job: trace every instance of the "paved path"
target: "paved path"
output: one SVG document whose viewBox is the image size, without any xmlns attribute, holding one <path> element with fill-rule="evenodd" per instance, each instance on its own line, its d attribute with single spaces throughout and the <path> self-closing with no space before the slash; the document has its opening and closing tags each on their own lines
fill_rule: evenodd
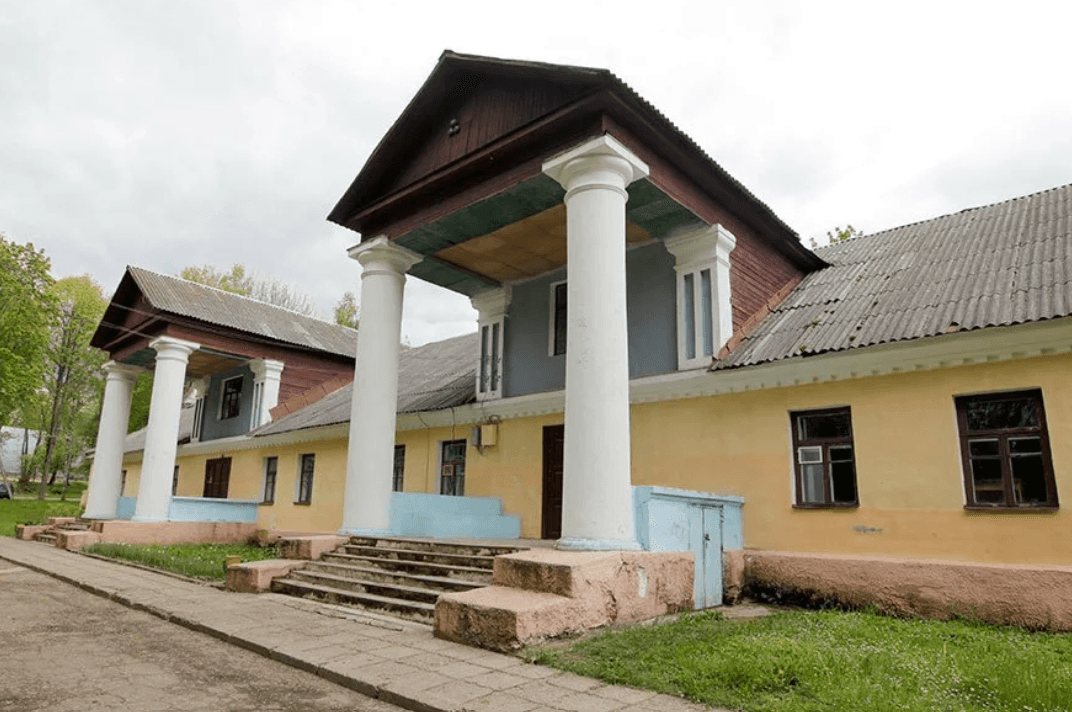
<svg viewBox="0 0 1072 712">
<path fill-rule="evenodd" d="M 72 587 L 28 569 L 0 562 L 0 705 L 0 711 L 37 712 L 126 711 L 181 712 L 195 710 L 301 712 L 402 712 L 397 706 L 372 699 L 311 674 L 287 666 Z"/>
<path fill-rule="evenodd" d="M 275 594 L 237 594 L 29 542 L 0 537 L 0 559 L 26 566 L 115 601 L 316 674 L 361 693 L 418 712 L 474 711 L 489 712 L 682 712 L 708 709 L 674 697 L 621 687 L 527 663 L 515 658 L 436 639 L 429 628 L 371 617 L 335 613 L 334 609 Z"/>
</svg>

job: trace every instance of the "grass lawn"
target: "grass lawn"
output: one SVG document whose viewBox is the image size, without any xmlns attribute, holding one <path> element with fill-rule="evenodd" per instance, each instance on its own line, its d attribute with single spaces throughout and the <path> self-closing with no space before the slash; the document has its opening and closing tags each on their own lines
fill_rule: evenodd
<svg viewBox="0 0 1072 712">
<path fill-rule="evenodd" d="M 26 499 L 0 499 L 0 535 L 14 537 L 16 524 L 44 524 L 49 516 L 77 516 L 81 509 L 78 498 L 66 501 Z"/>
<path fill-rule="evenodd" d="M 666 625 L 606 633 L 558 651 L 544 650 L 530 656 L 537 662 L 610 682 L 679 695 L 706 704 L 756 712 L 790 712 L 819 710 L 1006 711 L 1034 712 L 1072 709 L 1072 635 L 1039 633 L 958 621 L 903 620 L 863 612 L 797 611 L 780 613 L 755 621 L 735 622 L 710 613 L 684 617 Z"/>
<path fill-rule="evenodd" d="M 245 562 L 279 558 L 278 547 L 260 547 L 243 544 L 198 544 L 141 546 L 120 544 L 94 544 L 83 549 L 88 553 L 124 560 L 197 578 L 222 580 L 226 575 L 222 565 L 228 556 L 238 556 Z"/>
</svg>

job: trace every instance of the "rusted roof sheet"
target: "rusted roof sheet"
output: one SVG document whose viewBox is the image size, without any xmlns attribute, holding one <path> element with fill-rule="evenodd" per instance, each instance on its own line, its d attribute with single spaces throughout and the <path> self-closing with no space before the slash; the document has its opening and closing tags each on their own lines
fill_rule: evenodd
<svg viewBox="0 0 1072 712">
<path fill-rule="evenodd" d="M 1009 325 L 1072 316 L 1072 184 L 1046 191 L 905 226 L 818 249 L 817 254 L 832 265 L 811 274 L 734 350 L 715 369 L 737 368 L 774 361 L 988 327 Z"/>
<path fill-rule="evenodd" d="M 276 340 L 285 343 L 352 358 L 356 351 L 356 330 L 208 286 L 130 266 L 128 271 L 152 306 L 162 311 Z"/>
<path fill-rule="evenodd" d="M 475 368 L 478 358 L 478 336 L 474 333 L 414 348 L 404 348 L 400 355 L 397 412 L 401 413 L 440 410 L 472 402 L 475 398 Z M 253 433 L 258 436 L 271 435 L 309 428 L 349 422 L 353 389 L 352 382 L 318 401 L 257 430 Z"/>
</svg>

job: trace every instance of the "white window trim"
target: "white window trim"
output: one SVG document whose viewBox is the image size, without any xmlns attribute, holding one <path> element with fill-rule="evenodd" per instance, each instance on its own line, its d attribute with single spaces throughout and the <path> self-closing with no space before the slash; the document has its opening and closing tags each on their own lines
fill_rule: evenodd
<svg viewBox="0 0 1072 712">
<path fill-rule="evenodd" d="M 294 482 L 294 492 L 293 503 L 311 507 L 313 499 L 313 485 L 315 485 L 316 457 L 316 452 L 302 452 L 297 454 L 296 461 L 296 471 Z M 303 460 L 306 455 L 312 455 L 314 459 L 314 464 L 308 502 L 302 502 L 300 498 Z M 278 488 L 278 474 L 279 470 L 277 462 L 277 490 Z"/>
<path fill-rule="evenodd" d="M 466 475 L 468 475 L 468 451 L 470 444 L 468 438 L 451 437 L 437 441 L 437 460 L 434 495 L 441 495 L 441 483 L 444 445 L 449 442 L 464 440 L 466 449 L 465 451 Z"/>
<path fill-rule="evenodd" d="M 266 456 L 262 457 L 262 461 L 260 491 L 260 496 L 259 503 L 262 504 L 269 502 L 265 498 L 265 490 L 267 482 L 267 464 L 270 458 L 274 457 L 276 461 L 276 470 L 271 503 L 274 503 L 279 486 L 279 456 Z"/>
<path fill-rule="evenodd" d="M 548 307 L 548 356 L 553 357 L 564 356 L 564 354 L 555 354 L 555 340 L 556 335 L 555 331 L 556 301 L 556 288 L 560 285 L 567 284 L 568 279 L 554 282 L 549 285 Z M 567 331 L 568 329 L 568 288 L 567 286 Z"/>
<path fill-rule="evenodd" d="M 668 237 L 664 244 L 675 258 L 678 370 L 687 370 L 707 367 L 732 335 L 732 307 L 730 285 L 730 254 L 736 246 L 736 238 L 719 224 Z M 701 300 L 701 273 L 709 270 L 711 283 L 710 327 L 712 338 L 712 353 L 704 353 L 704 326 L 701 322 L 704 309 Z M 685 282 L 688 275 L 692 276 L 693 292 L 693 314 L 685 314 L 684 296 Z M 693 343 L 693 358 L 688 358 L 687 329 L 689 316 L 695 325 Z"/>
<path fill-rule="evenodd" d="M 244 375 L 239 375 L 227 378 L 220 381 L 219 400 L 217 411 L 217 420 L 218 422 L 223 420 L 222 411 L 226 389 L 226 384 L 233 381 L 238 380 L 240 381 L 244 379 Z M 240 406 L 239 409 L 239 414 L 235 417 L 240 417 Z"/>
<path fill-rule="evenodd" d="M 504 379 L 505 361 L 504 355 L 506 314 L 510 303 L 512 294 L 509 285 L 501 288 L 485 291 L 471 298 L 471 304 L 478 312 L 478 338 L 480 345 L 478 349 L 476 372 L 476 399 L 481 401 L 501 398 Z M 496 324 L 498 328 L 498 337 L 494 337 Z M 489 361 L 485 364 L 484 356 L 485 352 Z M 497 353 L 497 359 L 492 357 Z"/>
</svg>

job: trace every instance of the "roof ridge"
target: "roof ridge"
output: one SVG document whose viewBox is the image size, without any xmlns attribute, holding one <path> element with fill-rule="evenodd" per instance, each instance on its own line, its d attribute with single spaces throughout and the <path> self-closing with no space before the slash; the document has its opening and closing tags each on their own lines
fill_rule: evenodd
<svg viewBox="0 0 1072 712">
<path fill-rule="evenodd" d="M 127 269 L 141 271 L 152 275 L 182 282 L 237 298 L 246 300 L 284 312 L 332 326 L 343 328 L 356 332 L 356 329 L 316 316 L 307 314 L 285 307 L 277 305 L 245 295 L 233 292 L 199 282 L 133 265 L 127 265 Z"/>
<path fill-rule="evenodd" d="M 853 243 L 859 240 L 875 237 L 906 228 L 934 222 L 965 213 L 979 211 L 1036 197 L 1044 194 L 1067 189 L 1072 189 L 1072 182 L 1061 185 L 1006 199 L 962 209 L 936 216 L 899 225 L 872 233 L 860 234 L 836 243 L 831 243 L 818 247 L 815 251 L 834 249 L 841 245 Z"/>
</svg>

